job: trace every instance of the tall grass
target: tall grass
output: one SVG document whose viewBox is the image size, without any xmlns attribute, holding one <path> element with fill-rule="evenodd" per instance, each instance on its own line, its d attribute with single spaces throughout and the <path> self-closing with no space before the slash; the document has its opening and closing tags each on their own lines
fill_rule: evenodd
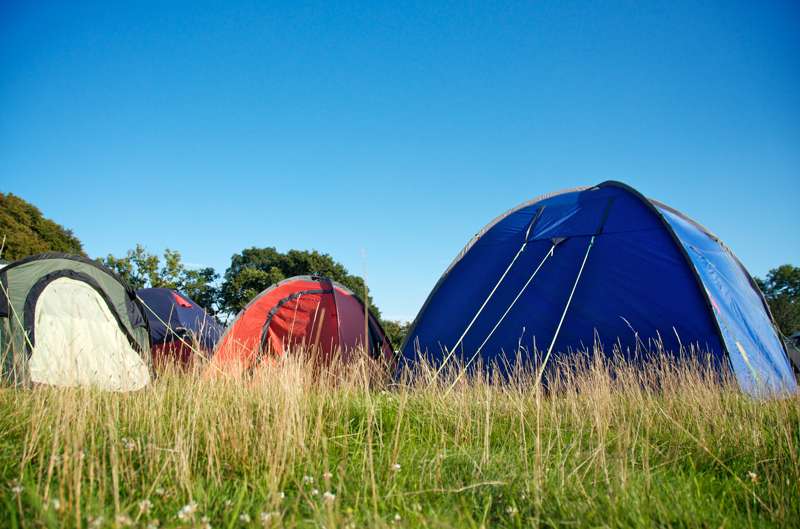
<svg viewBox="0 0 800 529">
<path fill-rule="evenodd" d="M 367 361 L 345 369 L 319 371 L 296 359 L 267 366 L 252 379 L 207 378 L 196 373 L 164 372 L 148 389 L 132 394 L 104 393 L 90 389 L 39 388 L 0 391 L 0 525 L 11 527 L 529 527 L 533 526 L 618 527 L 746 527 L 797 526 L 800 522 L 800 398 L 757 401 L 741 394 L 732 382 L 700 366 L 653 360 L 645 369 L 585 358 L 551 381 L 548 392 L 533 383 L 535 374 L 520 370 L 501 382 L 488 376 L 461 377 L 456 365 L 434 379 L 426 366 L 399 384 L 380 379 Z"/>
</svg>

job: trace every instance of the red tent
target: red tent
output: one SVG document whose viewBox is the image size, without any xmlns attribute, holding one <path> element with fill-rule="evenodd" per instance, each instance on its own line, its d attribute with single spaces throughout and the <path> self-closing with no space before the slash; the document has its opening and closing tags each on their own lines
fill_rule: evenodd
<svg viewBox="0 0 800 529">
<path fill-rule="evenodd" d="M 323 361 L 329 361 L 335 352 L 345 361 L 352 359 L 352 352 L 368 342 L 370 357 L 393 359 L 392 348 L 380 324 L 371 314 L 365 322 L 365 309 L 361 300 L 351 291 L 342 285 L 323 277 L 315 276 L 295 276 L 271 286 L 251 301 L 228 328 L 216 347 L 212 362 L 218 368 L 225 370 L 251 369 L 267 358 L 282 355 L 292 350 L 313 351 Z M 368 340 L 363 339 L 368 328 Z"/>
</svg>

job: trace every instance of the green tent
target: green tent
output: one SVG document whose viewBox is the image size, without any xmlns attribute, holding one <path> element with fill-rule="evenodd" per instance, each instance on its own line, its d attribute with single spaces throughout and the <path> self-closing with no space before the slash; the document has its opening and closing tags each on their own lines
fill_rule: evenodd
<svg viewBox="0 0 800 529">
<path fill-rule="evenodd" d="M 83 257 L 64 254 L 48 253 L 22 259 L 0 269 L 0 343 L 4 378 L 15 385 L 44 384 L 60 386 L 92 386 L 115 391 L 131 391 L 145 386 L 151 379 L 151 367 L 148 329 L 143 307 L 133 290 L 111 271 L 96 262 Z"/>
</svg>

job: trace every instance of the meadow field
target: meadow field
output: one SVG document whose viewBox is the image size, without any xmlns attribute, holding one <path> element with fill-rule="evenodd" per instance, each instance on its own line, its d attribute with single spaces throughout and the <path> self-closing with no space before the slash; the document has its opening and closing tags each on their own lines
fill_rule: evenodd
<svg viewBox="0 0 800 529">
<path fill-rule="evenodd" d="M 11 528 L 68 527 L 214 528 L 301 527 L 766 527 L 800 526 L 800 401 L 797 397 L 757 401 L 740 393 L 733 382 L 694 365 L 653 362 L 644 369 L 586 360 L 579 369 L 567 371 L 544 392 L 531 372 L 516 372 L 509 382 L 460 376 L 456 367 L 436 377 L 427 369 L 398 383 L 378 376 L 368 363 L 346 370 L 319 372 L 297 360 L 267 367 L 252 380 L 211 379 L 199 373 L 166 372 L 145 390 L 129 394 L 104 393 L 89 389 L 0 389 L 0 525 Z"/>
</svg>

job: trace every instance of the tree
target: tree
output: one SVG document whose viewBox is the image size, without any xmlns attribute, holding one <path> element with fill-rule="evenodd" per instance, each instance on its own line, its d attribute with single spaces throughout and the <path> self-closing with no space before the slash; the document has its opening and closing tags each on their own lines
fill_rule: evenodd
<svg viewBox="0 0 800 529">
<path fill-rule="evenodd" d="M 383 329 L 386 333 L 387 337 L 395 349 L 399 349 L 409 330 L 410 330 L 411 322 L 405 322 L 397 320 L 386 320 L 382 322 Z"/>
<path fill-rule="evenodd" d="M 211 267 L 205 267 L 197 269 L 184 269 L 182 276 L 182 283 L 179 289 L 185 293 L 208 312 L 213 315 L 217 315 L 220 307 L 220 288 L 216 285 L 220 275 Z"/>
<path fill-rule="evenodd" d="M 766 279 L 756 279 L 769 304 L 771 311 L 780 330 L 784 335 L 788 336 L 793 333 L 800 331 L 800 268 L 787 264 L 768 271 Z"/>
<path fill-rule="evenodd" d="M 124 257 L 118 258 L 110 254 L 106 258 L 101 260 L 103 264 L 125 279 L 132 288 L 137 289 L 149 287 L 162 287 L 162 282 L 159 272 L 159 266 L 160 262 L 158 256 L 147 252 L 145 248 L 141 244 L 137 244 L 135 249 L 128 251 Z"/>
<path fill-rule="evenodd" d="M 6 194 L 0 193 L 0 240 L 5 236 L 5 245 L 1 258 L 8 260 L 15 260 L 32 255 L 49 251 L 85 255 L 80 240 L 68 229 L 51 220 L 44 217 L 38 208 L 19 197 L 10 193 Z"/>
<path fill-rule="evenodd" d="M 103 264 L 113 270 L 124 279 L 135 289 L 151 287 L 158 288 L 167 288 L 179 290 L 191 298 L 199 305 L 211 314 L 217 314 L 219 307 L 219 289 L 216 285 L 219 276 L 213 268 L 187 269 L 183 263 L 180 253 L 174 250 L 166 249 L 163 255 L 163 263 L 157 255 L 150 254 L 140 243 L 135 248 L 128 251 L 124 257 L 119 258 L 109 254 L 106 258 L 101 260 Z"/>
<path fill-rule="evenodd" d="M 274 283 L 293 276 L 311 274 L 322 275 L 343 284 L 363 299 L 366 287 L 363 278 L 350 274 L 344 266 L 333 259 L 330 255 L 314 251 L 292 250 L 285 253 L 278 252 L 274 247 L 260 248 L 252 247 L 232 256 L 230 266 L 225 273 L 221 289 L 221 304 L 224 310 L 234 314 L 242 310 L 253 297 Z M 367 301 L 374 316 L 379 319 L 380 313 L 373 303 L 371 296 L 367 294 Z"/>
</svg>

